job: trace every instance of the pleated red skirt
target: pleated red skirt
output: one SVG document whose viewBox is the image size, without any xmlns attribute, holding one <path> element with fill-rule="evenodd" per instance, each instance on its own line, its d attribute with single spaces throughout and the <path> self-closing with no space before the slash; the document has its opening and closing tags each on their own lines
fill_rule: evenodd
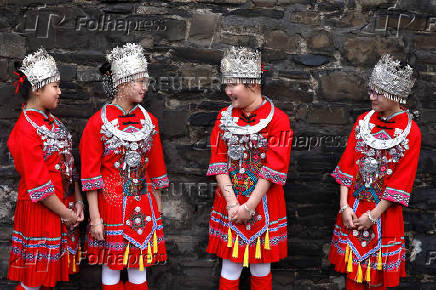
<svg viewBox="0 0 436 290">
<path fill-rule="evenodd" d="M 279 261 L 287 256 L 287 223 L 286 210 L 283 187 L 278 185 L 273 184 L 266 194 L 267 198 L 267 210 L 269 217 L 268 231 L 260 235 L 260 247 L 258 247 L 256 239 L 248 245 L 248 263 L 270 263 Z M 238 244 L 237 257 L 233 256 L 234 250 L 235 240 L 237 236 L 236 232 L 232 231 L 231 244 L 230 248 L 228 242 L 229 237 L 228 234 L 229 226 L 227 216 L 226 201 L 218 187 L 216 192 L 209 223 L 209 240 L 207 252 L 214 254 L 223 259 L 228 259 L 237 263 L 243 263 L 245 251 L 247 246 L 239 239 Z M 269 250 L 265 245 L 267 232 L 268 234 Z M 260 248 L 260 255 L 256 256 L 256 247 Z"/>
<path fill-rule="evenodd" d="M 405 266 L 404 224 L 401 205 L 394 204 L 381 215 L 381 254 L 378 250 L 363 261 L 360 262 L 361 275 L 362 281 L 372 285 L 382 285 L 385 287 L 394 287 L 398 286 L 400 277 L 406 277 Z M 350 251 L 351 248 L 350 238 L 352 240 L 353 231 L 344 227 L 342 220 L 342 215 L 338 214 L 335 227 L 333 231 L 332 243 L 330 248 L 329 259 L 331 263 L 335 265 L 335 270 L 346 274 L 349 279 L 357 281 L 359 276 L 359 264 L 353 255 L 352 265 L 347 269 L 348 264 L 345 258 L 347 251 L 347 244 Z M 375 207 L 375 203 L 361 200 L 356 213 L 358 217 L 363 213 Z M 366 281 L 368 262 L 370 267 L 369 281 Z M 354 204 L 356 198 L 351 196 L 349 199 L 350 206 Z M 382 262 L 379 267 L 379 260 Z"/>
<path fill-rule="evenodd" d="M 100 215 L 104 222 L 104 233 L 105 239 L 102 241 L 95 240 L 92 236 L 88 227 L 86 238 L 85 249 L 87 253 L 88 260 L 90 264 L 106 264 L 111 270 L 121 270 L 124 268 L 140 268 L 140 260 L 144 261 L 142 266 L 147 267 L 160 263 L 164 263 L 167 259 L 167 256 L 162 221 L 159 213 L 157 210 L 157 204 L 153 194 L 148 194 L 142 195 L 139 204 L 148 203 L 151 199 L 156 219 L 156 239 L 154 237 L 154 233 L 142 232 L 144 236 L 152 235 L 149 243 L 150 250 L 147 246 L 142 249 L 126 239 L 123 234 L 125 227 L 125 222 L 123 219 L 123 196 L 121 191 L 116 194 L 109 194 L 104 190 L 98 193 L 98 203 Z M 128 245 L 129 247 L 126 264 L 123 263 L 125 253 Z M 147 259 L 148 255 L 151 250 L 151 259 Z M 156 240 L 156 247 L 153 243 Z"/>
<path fill-rule="evenodd" d="M 29 287 L 37 287 L 41 286 L 54 287 L 57 281 L 69 281 L 69 275 L 78 271 L 79 257 L 76 256 L 79 243 L 77 229 L 73 230 L 69 230 L 62 224 L 59 216 L 44 206 L 39 202 L 35 203 L 29 200 L 18 200 L 16 205 L 10 255 L 8 275 L 8 279 L 22 282 Z M 71 200 L 66 200 L 67 204 Z"/>
</svg>

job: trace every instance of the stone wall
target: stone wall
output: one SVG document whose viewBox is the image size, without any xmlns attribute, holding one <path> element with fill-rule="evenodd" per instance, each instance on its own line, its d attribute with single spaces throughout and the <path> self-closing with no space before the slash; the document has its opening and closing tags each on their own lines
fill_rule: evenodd
<svg viewBox="0 0 436 290">
<path fill-rule="evenodd" d="M 344 278 L 333 271 L 326 258 L 338 204 L 338 186 L 329 175 L 336 165 L 356 116 L 369 109 L 366 82 L 369 70 L 383 53 L 388 52 L 416 67 L 418 80 L 408 105 L 416 114 L 422 134 L 422 146 L 420 162 L 410 207 L 404 210 L 408 249 L 407 278 L 401 280 L 401 289 L 432 289 L 436 279 L 436 191 L 435 187 L 436 165 L 436 84 L 436 2 L 432 0 L 343 0 L 230 0 L 114 1 L 70 1 L 0 0 L 0 196 L 0 288 L 13 289 L 13 283 L 6 280 L 9 246 L 18 177 L 14 170 L 6 146 L 7 138 L 20 112 L 21 101 L 13 92 L 13 62 L 43 45 L 52 53 L 59 64 L 62 78 L 62 100 L 56 113 L 73 132 L 76 157 L 78 142 L 87 120 L 106 100 L 99 81 L 98 67 L 103 61 L 107 49 L 129 41 L 140 42 L 146 50 L 150 61 L 149 70 L 153 80 L 144 104 L 159 119 L 167 167 L 172 185 L 164 194 L 165 229 L 169 259 L 167 264 L 154 267 L 148 274 L 152 289 L 217 289 L 220 261 L 205 252 L 208 236 L 208 217 L 213 199 L 214 183 L 205 176 L 209 155 L 208 138 L 219 108 L 226 106 L 229 102 L 219 85 L 219 62 L 224 48 L 234 44 L 261 47 L 265 73 L 264 93 L 272 98 L 277 106 L 289 114 L 295 135 L 287 184 L 285 188 L 289 223 L 289 257 L 273 266 L 273 289 L 338 289 L 344 286 Z M 58 285 L 60 289 L 99 289 L 100 268 L 84 263 L 72 283 Z M 248 274 L 245 270 L 241 282 L 244 289 L 248 288 Z"/>
</svg>

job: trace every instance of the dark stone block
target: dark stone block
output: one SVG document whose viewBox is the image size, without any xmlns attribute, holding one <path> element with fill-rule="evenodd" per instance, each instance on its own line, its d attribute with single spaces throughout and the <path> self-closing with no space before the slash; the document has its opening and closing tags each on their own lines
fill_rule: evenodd
<svg viewBox="0 0 436 290">
<path fill-rule="evenodd" d="M 0 32 L 0 56 L 3 57 L 9 57 L 21 59 L 24 58 L 25 52 L 25 38 L 17 34 L 5 32 Z"/>
<path fill-rule="evenodd" d="M 186 61 L 190 61 L 215 65 L 219 64 L 223 54 L 223 52 L 218 50 L 201 48 L 182 47 L 174 48 L 174 55 L 179 58 Z"/>
<path fill-rule="evenodd" d="M 263 93 L 268 96 L 274 100 L 278 99 L 278 100 L 282 101 L 291 102 L 303 102 L 308 103 L 312 102 L 313 96 L 312 94 L 308 92 L 308 88 L 307 84 L 288 81 L 278 80 L 267 81 L 264 85 Z"/>
<path fill-rule="evenodd" d="M 212 38 L 215 32 L 216 27 L 218 22 L 219 16 L 214 14 L 193 14 L 192 18 L 189 36 L 189 40 L 198 41 L 202 41 L 203 44 L 209 45 Z"/>
<path fill-rule="evenodd" d="M 57 64 L 58 68 L 60 72 L 61 78 L 62 83 L 66 81 L 71 81 L 75 79 L 76 77 L 77 71 L 77 67 L 76 65 L 62 64 Z"/>
<path fill-rule="evenodd" d="M 436 271 L 436 239 L 433 235 L 418 234 L 414 236 L 410 246 L 410 261 L 413 268 L 413 273 L 432 274 Z"/>
<path fill-rule="evenodd" d="M 156 36 L 156 40 L 158 41 L 161 39 L 165 39 L 169 41 L 185 40 L 186 24 L 186 22 L 182 20 L 178 20 L 172 19 L 167 18 L 167 19 L 162 20 L 165 27 L 165 31 L 156 31 L 154 35 Z"/>
<path fill-rule="evenodd" d="M 270 18 L 279 19 L 283 18 L 284 14 L 284 12 L 280 10 L 272 9 L 237 9 L 228 13 L 227 15 L 234 15 L 246 17 L 266 17 Z"/>
<path fill-rule="evenodd" d="M 350 38 L 345 41 L 344 52 L 346 59 L 352 64 L 356 66 L 374 66 L 381 56 L 386 53 L 390 53 L 394 58 L 405 61 L 405 57 L 404 48 L 404 44 L 401 38 L 384 38 L 376 37 L 378 38 L 364 37 L 356 37 L 354 38 Z"/>
<path fill-rule="evenodd" d="M 361 74 L 357 72 L 337 71 L 329 72 L 325 74 L 320 75 L 320 80 L 321 96 L 327 100 L 332 101 L 348 101 L 350 100 L 355 101 L 368 102 L 369 100 L 367 92 L 367 80 L 366 76 Z"/>
<path fill-rule="evenodd" d="M 290 21 L 294 23 L 301 24 L 316 26 L 320 25 L 320 16 L 319 12 L 315 11 L 292 11 L 290 14 Z"/>
<path fill-rule="evenodd" d="M 238 46 L 257 47 L 257 40 L 254 36 L 250 35 L 243 35 L 226 33 L 222 33 L 220 38 L 220 42 L 226 44 L 236 46 Z"/>
<path fill-rule="evenodd" d="M 312 67 L 319 66 L 329 63 L 332 59 L 331 57 L 323 55 L 313 54 L 307 54 L 305 55 L 298 55 L 294 56 L 294 59 L 297 64 L 299 64 Z"/>
<path fill-rule="evenodd" d="M 9 78 L 18 79 L 18 77 L 14 75 L 12 76 L 9 75 L 8 70 L 8 61 L 5 59 L 0 59 L 0 82 L 5 82 L 9 80 Z"/>
<path fill-rule="evenodd" d="M 265 36 L 266 47 L 268 48 L 280 50 L 285 51 L 283 52 L 296 53 L 298 50 L 300 45 L 301 39 L 301 37 L 297 35 L 290 36 L 285 33 L 284 31 L 280 30 L 275 30 L 267 33 Z"/>
<path fill-rule="evenodd" d="M 183 136 L 186 134 L 186 124 L 188 115 L 188 111 L 169 111 L 165 110 L 163 113 L 163 117 L 160 123 L 160 132 L 163 137 L 171 138 Z"/>
<path fill-rule="evenodd" d="M 347 113 L 343 107 L 323 106 L 312 106 L 312 107 L 309 113 L 308 119 L 308 123 L 319 124 L 345 125 L 350 121 Z"/>
<path fill-rule="evenodd" d="M 73 63 L 83 65 L 93 65 L 95 66 L 103 64 L 105 61 L 105 53 L 93 50 L 78 50 L 73 53 L 69 52 L 62 53 L 57 51 L 52 53 L 53 57 L 58 61 L 66 63 Z"/>
</svg>

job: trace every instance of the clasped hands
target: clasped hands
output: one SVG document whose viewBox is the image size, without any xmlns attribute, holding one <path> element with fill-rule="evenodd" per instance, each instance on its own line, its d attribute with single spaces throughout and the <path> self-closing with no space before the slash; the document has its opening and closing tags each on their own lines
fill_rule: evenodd
<svg viewBox="0 0 436 290">
<path fill-rule="evenodd" d="M 342 219 L 344 226 L 348 229 L 366 230 L 370 228 L 373 224 L 369 218 L 368 213 L 364 213 L 358 218 L 352 208 L 348 207 L 343 211 L 342 215 Z"/>
<path fill-rule="evenodd" d="M 78 226 L 80 222 L 84 221 L 84 205 L 82 201 L 77 201 L 79 202 L 75 202 L 73 208 L 67 208 L 66 212 L 61 217 L 62 222 L 68 227 L 72 227 L 73 228 Z"/>
<path fill-rule="evenodd" d="M 235 202 L 235 203 L 227 205 L 228 215 L 228 219 L 234 224 L 247 224 L 247 222 L 251 219 L 251 215 L 250 214 L 244 206 L 239 204 L 239 202 Z"/>
</svg>

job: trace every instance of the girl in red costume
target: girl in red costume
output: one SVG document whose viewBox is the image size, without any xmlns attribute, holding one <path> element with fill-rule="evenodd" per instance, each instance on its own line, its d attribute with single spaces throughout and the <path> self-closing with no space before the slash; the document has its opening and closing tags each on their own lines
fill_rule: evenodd
<svg viewBox="0 0 436 290">
<path fill-rule="evenodd" d="M 207 176 L 215 175 L 218 185 L 209 223 L 209 242 L 207 251 L 223 259 L 219 289 L 238 289 L 240 275 L 243 267 L 250 267 L 251 277 L 251 289 L 272 289 L 271 263 L 287 257 L 287 220 L 283 187 L 287 177 L 293 133 L 290 128 L 289 117 L 275 106 L 270 99 L 261 95 L 261 64 L 260 53 L 250 49 L 233 47 L 226 51 L 221 66 L 223 81 L 226 85 L 225 91 L 233 103 L 220 111 L 211 136 L 212 151 Z"/>
<path fill-rule="evenodd" d="M 18 190 L 18 198 L 15 212 L 9 266 L 8 278 L 20 282 L 16 289 L 38 289 L 48 287 L 54 287 L 57 281 L 68 281 L 70 274 L 78 271 L 79 257 L 76 257 L 78 250 L 78 223 L 83 220 L 83 204 L 77 176 L 74 172 L 74 163 L 72 153 L 71 135 L 61 121 L 52 115 L 51 111 L 57 107 L 61 93 L 59 85 L 60 75 L 53 58 L 42 48 L 34 53 L 26 56 L 16 74 L 19 78 L 15 84 L 16 93 L 20 92 L 26 102 L 23 107 L 22 112 L 9 137 L 8 146 L 14 161 L 15 168 L 20 175 Z"/>
<path fill-rule="evenodd" d="M 129 280 L 125 285 L 125 289 L 148 289 L 145 267 L 167 260 L 161 215 L 160 189 L 167 187 L 169 183 L 164 162 L 157 119 L 140 105 L 145 94 L 148 75 L 147 70 L 147 62 L 141 45 L 129 43 L 121 47 L 114 48 L 107 58 L 110 63 L 103 66 L 101 70 L 105 78 L 112 86 L 114 98 L 112 103 L 104 105 L 95 115 L 90 118 L 84 130 L 80 144 L 80 149 L 82 168 L 82 187 L 87 193 L 91 220 L 88 234 L 87 249 L 90 262 L 102 264 L 102 279 L 103 289 L 124 289 L 124 285 L 120 280 L 120 270 L 127 267 Z"/>
<path fill-rule="evenodd" d="M 399 105 L 405 104 L 414 82 L 412 75 L 413 71 L 410 66 L 400 67 L 399 62 L 394 60 L 388 55 L 384 55 L 374 68 L 369 82 L 372 110 L 361 115 L 355 124 L 348 140 L 347 146 L 338 165 L 332 175 L 340 185 L 340 209 L 334 230 L 329 258 L 337 271 L 346 273 L 346 289 L 383 289 L 398 286 L 400 277 L 405 277 L 405 249 L 402 207 L 408 206 L 410 196 L 416 173 L 419 157 L 421 138 L 420 130 L 409 113 Z"/>
</svg>

